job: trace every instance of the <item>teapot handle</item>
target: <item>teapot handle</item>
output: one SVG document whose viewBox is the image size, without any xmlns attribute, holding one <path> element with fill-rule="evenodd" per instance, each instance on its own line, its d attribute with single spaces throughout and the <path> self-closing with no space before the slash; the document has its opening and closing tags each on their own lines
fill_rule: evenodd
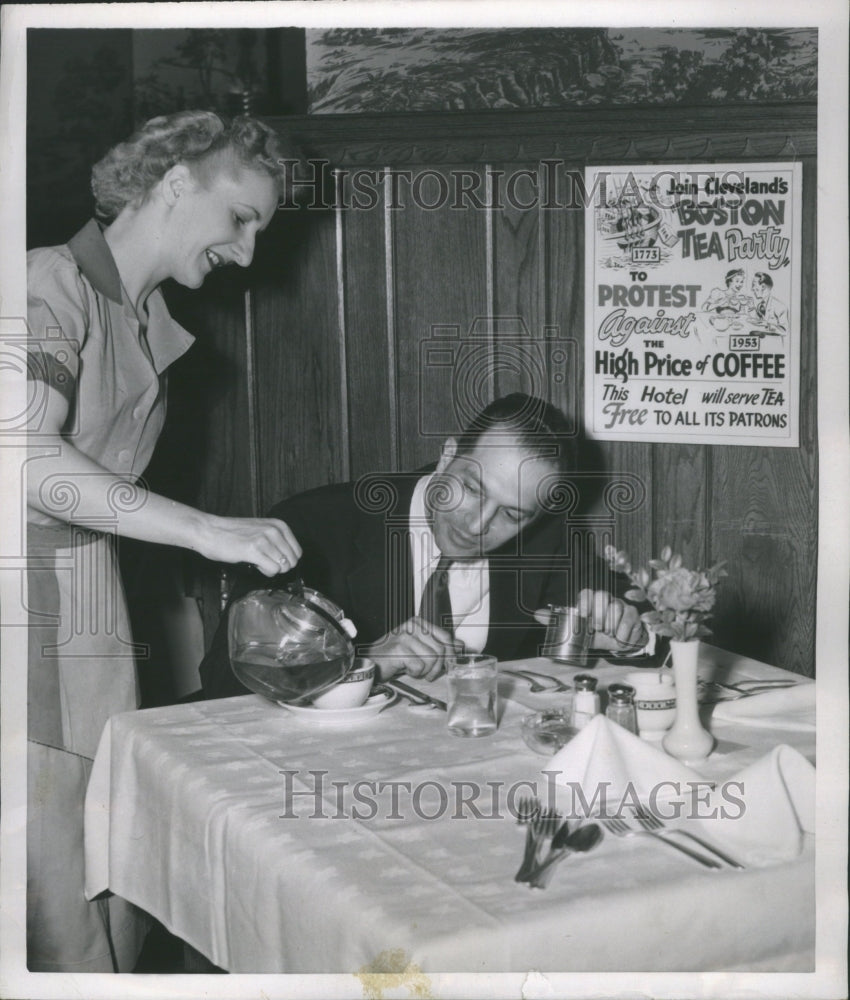
<svg viewBox="0 0 850 1000">
<path fill-rule="evenodd" d="M 296 596 L 302 601 L 305 606 L 329 623 L 339 633 L 346 639 L 353 638 L 356 634 L 356 628 L 348 619 L 344 619 L 340 622 L 323 608 L 304 595 L 303 584 L 300 580 L 295 584 L 288 584 L 284 589 Z M 353 633 L 348 630 L 353 629 Z"/>
</svg>

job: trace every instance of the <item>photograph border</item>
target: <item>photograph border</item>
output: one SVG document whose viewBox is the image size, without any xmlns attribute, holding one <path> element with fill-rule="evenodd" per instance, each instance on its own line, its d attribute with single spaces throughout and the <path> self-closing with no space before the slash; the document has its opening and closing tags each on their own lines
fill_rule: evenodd
<svg viewBox="0 0 850 1000">
<path fill-rule="evenodd" d="M 26 185 L 26 30 L 31 27 L 165 27 L 374 26 L 644 26 L 814 26 L 819 28 L 818 130 L 818 366 L 819 548 L 816 655 L 822 668 L 817 695 L 817 967 L 812 974 L 724 973 L 596 973 L 426 974 L 427 990 L 435 997 L 615 997 L 621 995 L 733 997 L 836 998 L 846 994 L 847 899 L 848 599 L 850 592 L 850 480 L 848 424 L 847 64 L 848 12 L 843 0 L 814 0 L 802 6 L 785 0 L 759 0 L 746 6 L 720 0 L 707 12 L 680 2 L 672 25 L 667 4 L 629 0 L 594 4 L 538 2 L 532 5 L 493 2 L 322 3 L 246 3 L 3 5 L 0 65 L 0 136 L 3 164 L 0 186 L 0 338 L 14 340 L 26 333 L 25 211 Z M 357 975 L 209 976 L 176 977 L 78 974 L 32 974 L 25 971 L 25 885 L 26 771 L 25 766 L 26 640 L 24 523 L 17 488 L 25 464 L 24 439 L 3 429 L 26 408 L 23 380 L 4 371 L 0 373 L 0 524 L 3 528 L 0 555 L 2 754 L 0 761 L 3 810 L 0 819 L 0 933 L 3 943 L 0 994 L 11 997 L 87 997 L 203 995 L 213 998 L 277 995 L 308 997 L 410 996 L 404 982 L 366 983 Z"/>
</svg>

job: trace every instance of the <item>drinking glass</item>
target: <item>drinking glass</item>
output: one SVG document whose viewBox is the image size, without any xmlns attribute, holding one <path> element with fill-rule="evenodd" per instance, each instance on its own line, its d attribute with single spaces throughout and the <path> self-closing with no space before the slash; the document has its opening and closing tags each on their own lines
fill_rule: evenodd
<svg viewBox="0 0 850 1000">
<path fill-rule="evenodd" d="M 447 658 L 448 699 L 448 730 L 454 735 L 464 737 L 480 737 L 492 734 L 497 730 L 498 690 L 497 661 L 495 657 L 481 654 L 457 654 Z"/>
</svg>

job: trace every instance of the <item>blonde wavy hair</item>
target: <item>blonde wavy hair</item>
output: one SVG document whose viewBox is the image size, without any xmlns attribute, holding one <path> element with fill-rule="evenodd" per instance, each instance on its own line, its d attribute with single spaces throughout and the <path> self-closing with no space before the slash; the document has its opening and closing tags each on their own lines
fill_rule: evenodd
<svg viewBox="0 0 850 1000">
<path fill-rule="evenodd" d="M 281 196 L 285 196 L 296 162 L 301 160 L 300 152 L 292 141 L 257 119 L 242 115 L 229 121 L 210 111 L 189 110 L 150 119 L 125 141 L 117 144 L 93 167 L 91 185 L 95 197 L 97 217 L 110 222 L 128 205 L 137 207 L 143 203 L 153 187 L 176 163 L 185 163 L 204 184 L 223 166 L 219 161 L 228 156 L 243 166 L 266 174 L 274 180 Z"/>
</svg>

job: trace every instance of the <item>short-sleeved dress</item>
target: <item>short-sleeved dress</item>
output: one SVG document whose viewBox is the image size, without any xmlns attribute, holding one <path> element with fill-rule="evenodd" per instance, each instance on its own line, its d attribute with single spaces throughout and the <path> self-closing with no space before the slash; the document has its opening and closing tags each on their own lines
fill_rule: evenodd
<svg viewBox="0 0 850 1000">
<path fill-rule="evenodd" d="M 28 509 L 28 613 L 29 617 L 27 911 L 28 968 L 32 971 L 130 971 L 137 955 L 148 920 L 131 905 L 115 897 L 89 902 L 84 897 L 83 808 L 90 768 L 104 724 L 110 715 L 138 707 L 135 653 L 114 551 L 122 513 L 143 501 L 133 484 L 148 464 L 165 419 L 166 368 L 187 350 L 194 339 L 172 319 L 158 290 L 149 295 L 146 320 L 142 323 L 124 293 L 117 267 L 98 224 L 92 220 L 65 246 L 32 250 L 28 256 L 29 400 L 31 422 L 29 462 L 50 462 L 55 452 L 39 445 L 37 414 L 46 399 L 46 384 L 65 395 L 70 407 L 62 436 L 107 471 L 127 478 L 124 484 L 108 493 L 103 510 L 81 522 L 74 514 L 78 496 L 75 484 L 58 474 L 44 479 L 41 495 L 56 517 Z"/>
</svg>

